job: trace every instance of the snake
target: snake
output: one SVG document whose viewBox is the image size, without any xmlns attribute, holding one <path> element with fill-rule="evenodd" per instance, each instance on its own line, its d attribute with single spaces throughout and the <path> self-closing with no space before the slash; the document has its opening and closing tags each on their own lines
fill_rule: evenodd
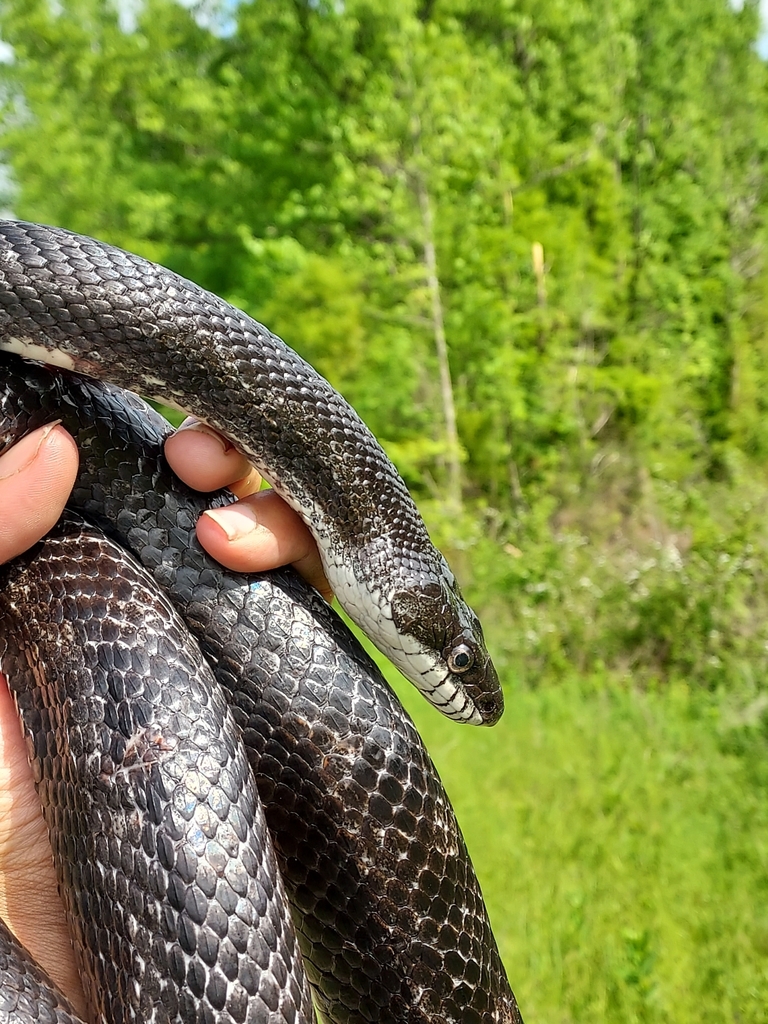
<svg viewBox="0 0 768 1024">
<path fill-rule="evenodd" d="M 288 575 L 288 581 L 228 579 L 213 585 L 213 571 L 190 538 L 200 506 L 181 505 L 171 489 L 157 506 L 158 470 L 144 477 L 144 494 L 154 494 L 155 526 L 147 508 L 140 508 L 125 488 L 142 473 L 126 470 L 126 455 L 116 471 L 114 442 L 110 442 L 105 466 L 91 470 L 90 486 L 79 483 L 74 494 L 91 494 L 83 504 L 132 547 L 181 608 L 231 698 L 231 709 L 245 738 L 255 739 L 256 753 L 248 753 L 271 826 L 280 874 L 268 867 L 268 885 L 280 904 L 282 877 L 300 934 L 301 960 L 291 950 L 290 927 L 270 929 L 284 941 L 283 964 L 295 965 L 286 1006 L 263 1003 L 253 1016 L 229 1018 L 219 1006 L 210 1018 L 183 1011 L 181 1019 L 311 1020 L 302 973 L 305 969 L 321 1019 L 332 1021 L 518 1021 L 519 1013 L 502 967 L 463 840 L 433 767 L 414 729 L 378 671 L 311 589 Z M 167 309 L 157 297 L 159 278 L 178 319 L 212 303 L 201 332 L 208 341 L 217 330 L 215 349 L 222 347 L 223 307 L 241 330 L 265 336 L 265 329 L 168 272 L 97 242 L 54 229 L 11 222 L 0 227 L 7 249 L 0 251 L 0 347 L 40 358 L 68 370 L 95 372 L 128 382 L 118 368 L 104 370 L 97 345 L 85 346 L 81 336 L 111 331 L 110 343 L 124 343 L 120 367 L 130 361 L 129 355 L 157 331 L 168 333 Z M 378 645 L 391 647 L 392 623 L 410 628 L 400 653 L 418 638 L 416 660 L 423 689 L 441 709 L 462 721 L 492 720 L 499 712 L 496 680 L 476 620 L 459 599 L 455 581 L 440 556 L 430 556 L 445 593 L 441 622 L 431 627 L 432 648 L 444 654 L 437 686 L 424 685 L 426 650 L 424 627 L 416 627 L 403 610 L 414 612 L 420 598 L 402 588 L 417 579 L 427 592 L 426 607 L 434 607 L 435 579 L 424 584 L 423 526 L 409 550 L 422 552 L 406 558 L 407 566 L 394 573 L 394 585 L 383 611 L 385 640 Z M 50 607 L 50 564 L 72 565 L 71 544 L 79 544 L 81 569 L 83 545 L 120 567 L 120 579 L 135 578 L 135 589 L 149 591 L 140 566 L 122 567 L 127 555 L 83 523 L 69 519 L 27 561 L 11 569 L 10 589 L 27 594 L 42 586 Z M 296 450 L 296 438 L 307 425 L 300 422 L 294 431 L 277 433 L 270 412 L 282 399 L 266 409 L 266 426 L 232 433 L 241 449 L 273 463 L 268 472 L 276 487 L 289 488 L 293 469 L 265 456 L 258 440 L 275 440 L 277 455 Z M 195 372 L 210 382 L 208 402 L 189 401 L 177 379 L 185 374 L 174 365 L 172 384 L 162 385 L 155 365 L 130 375 L 134 387 L 146 390 L 149 384 L 217 424 L 225 417 L 211 415 L 225 370 L 211 371 L 208 352 Z M 315 533 L 337 553 L 324 556 L 326 568 L 338 564 L 340 546 L 351 534 L 351 500 L 345 495 L 347 514 L 335 535 L 328 525 L 330 499 L 320 486 L 307 484 L 293 507 L 326 510 Z M 122 765 L 105 773 L 114 780 L 167 768 L 171 752 L 164 749 L 162 736 L 143 737 L 142 767 Z M 142 407 L 131 444 L 141 449 L 140 464 L 160 460 L 162 432 Z M 266 661 L 253 660 L 244 674 L 251 689 L 237 681 L 233 668 L 256 633 L 273 639 Z M 237 1003 L 236 994 L 208 964 L 199 967 L 198 988 L 208 971 L 209 998 Z M 64 373 L 69 388 L 80 387 L 77 401 L 68 392 L 65 407 L 95 407 L 94 384 Z M 301 666 L 286 672 L 285 651 L 297 647 L 286 640 L 286 622 L 289 636 L 313 634 L 314 643 L 304 645 Z M 118 401 L 106 385 L 98 385 L 116 408 L 108 433 L 112 438 L 127 418 L 125 399 Z M 269 335 L 268 351 L 252 358 L 273 381 L 276 340 Z M 446 664 L 462 670 L 464 650 L 479 673 L 454 671 L 460 682 L 452 690 L 446 682 Z M 212 623 L 225 607 L 230 629 L 228 640 L 216 639 Z M 112 511 L 92 507 L 104 503 L 106 473 L 121 493 L 111 499 Z M 175 630 L 174 607 L 166 607 L 163 637 Z M 376 450 L 366 463 L 375 478 L 384 475 Z M 413 513 L 406 508 L 394 533 L 401 536 Z M 160 536 L 174 553 L 167 560 L 157 554 Z M 425 832 L 428 806 L 439 810 L 429 832 Z M 108 297 L 120 314 L 111 319 L 105 310 Z M 143 302 L 139 330 L 135 313 L 137 294 Z M 445 622 L 453 622 L 455 628 L 434 641 Z M 306 372 L 292 353 L 282 359 Z M 163 1019 L 149 1016 L 146 1005 L 136 1020 Z M 93 592 L 96 569 L 90 569 L 88 584 Z M 354 414 L 343 412 L 359 434 Z M 217 588 L 224 597 L 216 604 L 211 595 Z M 315 810 L 308 812 L 310 790 L 314 794 Z M 87 297 L 92 317 L 85 316 L 83 299 Z M 72 272 L 77 270 L 79 286 L 73 291 Z M 290 377 L 283 390 L 298 390 Z M 113 277 L 115 265 L 122 268 L 120 279 Z M 37 382 L 37 394 L 51 394 Z M 106 781 L 103 761 L 98 782 Z M 96 447 L 90 435 L 85 452 Z M 387 586 L 378 582 L 379 600 Z M 323 390 L 310 378 L 314 392 Z M 239 767 L 234 774 L 245 779 Z"/>
<path fill-rule="evenodd" d="M 433 544 L 404 482 L 368 428 L 329 383 L 265 327 L 221 299 L 162 267 L 106 244 L 59 229 L 15 221 L 0 221 L 0 349 L 94 376 L 195 414 L 222 433 L 244 454 L 305 521 L 317 541 L 325 573 L 342 607 L 397 668 L 446 716 L 474 724 L 495 724 L 503 712 L 502 691 L 477 617 L 463 600 L 454 574 Z"/>
</svg>

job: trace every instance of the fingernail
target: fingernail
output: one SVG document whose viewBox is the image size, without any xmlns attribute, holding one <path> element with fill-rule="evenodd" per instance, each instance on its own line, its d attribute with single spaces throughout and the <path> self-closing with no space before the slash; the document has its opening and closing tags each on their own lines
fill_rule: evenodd
<svg viewBox="0 0 768 1024">
<path fill-rule="evenodd" d="M 255 530 L 259 525 L 258 518 L 250 505 L 237 503 L 220 509 L 206 510 L 203 514 L 209 517 L 223 530 L 229 541 L 239 540 Z"/>
<path fill-rule="evenodd" d="M 0 480 L 7 479 L 22 472 L 34 462 L 49 435 L 61 421 L 57 420 L 44 427 L 39 436 L 29 435 L 20 440 L 3 455 L 0 464 Z"/>
<path fill-rule="evenodd" d="M 182 422 L 176 433 L 192 431 L 203 434 L 216 440 L 226 453 L 232 450 L 234 446 L 224 437 L 212 428 L 205 424 L 193 418 L 190 418 Z"/>
</svg>

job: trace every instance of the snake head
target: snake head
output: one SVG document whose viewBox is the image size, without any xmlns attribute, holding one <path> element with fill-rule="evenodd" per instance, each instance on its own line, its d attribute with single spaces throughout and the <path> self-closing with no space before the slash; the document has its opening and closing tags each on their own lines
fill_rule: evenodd
<svg viewBox="0 0 768 1024">
<path fill-rule="evenodd" d="M 466 604 L 460 594 L 454 578 L 447 566 L 442 585 L 434 582 L 411 589 L 398 590 L 391 597 L 392 622 L 403 641 L 410 641 L 406 659 L 398 660 L 398 666 L 432 703 L 448 717 L 474 724 L 493 725 L 500 719 L 504 707 L 503 696 L 498 676 L 486 648 L 480 623 L 476 615 Z"/>
</svg>

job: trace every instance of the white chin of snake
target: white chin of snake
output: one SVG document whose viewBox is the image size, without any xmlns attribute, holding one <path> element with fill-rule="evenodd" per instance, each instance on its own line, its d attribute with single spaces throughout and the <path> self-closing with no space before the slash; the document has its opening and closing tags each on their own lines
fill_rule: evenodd
<svg viewBox="0 0 768 1024">
<path fill-rule="evenodd" d="M 5 337 L 0 343 L 0 349 L 20 356 L 27 359 L 42 362 L 62 369 L 75 370 L 75 360 L 65 352 L 54 348 L 49 349 L 43 346 L 35 344 L 23 337 Z"/>
<path fill-rule="evenodd" d="M 381 651 L 424 696 L 432 704 L 446 716 L 455 720 L 478 725 L 482 724 L 482 717 L 462 686 L 439 659 L 412 638 L 398 632 L 392 619 L 391 600 L 380 591 L 365 596 L 349 568 L 341 562 L 333 566 L 325 565 L 329 581 L 342 607 Z"/>
</svg>

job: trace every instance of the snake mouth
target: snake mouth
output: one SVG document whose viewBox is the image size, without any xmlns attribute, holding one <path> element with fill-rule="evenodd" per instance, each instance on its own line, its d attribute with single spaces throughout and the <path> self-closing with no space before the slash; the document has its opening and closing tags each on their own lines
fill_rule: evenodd
<svg viewBox="0 0 768 1024">
<path fill-rule="evenodd" d="M 430 704 L 448 718 L 459 723 L 481 726 L 491 726 L 496 724 L 503 714 L 504 702 L 500 689 L 495 693 L 483 693 L 476 695 L 462 683 L 458 683 L 453 673 L 442 671 L 440 665 L 432 665 L 415 678 L 411 673 L 407 676 Z"/>
<path fill-rule="evenodd" d="M 457 697 L 463 697 L 464 702 L 457 713 L 455 709 L 458 702 L 454 701 L 449 708 L 434 701 L 431 696 L 426 695 L 446 716 L 458 721 L 466 722 L 470 724 L 488 727 L 496 725 L 503 715 L 504 707 L 503 696 L 500 691 L 496 694 L 484 694 L 474 697 L 462 689 L 457 690 Z"/>
</svg>

